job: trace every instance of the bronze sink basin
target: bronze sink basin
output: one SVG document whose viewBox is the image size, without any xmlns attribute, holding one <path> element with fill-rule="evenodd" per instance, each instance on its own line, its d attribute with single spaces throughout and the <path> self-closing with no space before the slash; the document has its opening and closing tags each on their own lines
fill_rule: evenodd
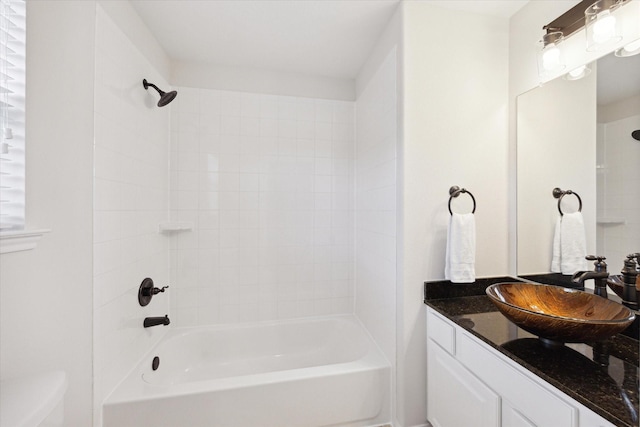
<svg viewBox="0 0 640 427">
<path fill-rule="evenodd" d="M 539 337 L 544 341 L 553 344 L 569 342 L 591 342 L 604 340 L 622 331 L 632 323 L 635 317 L 632 311 L 622 305 L 593 294 L 578 290 L 549 285 L 522 283 L 498 283 L 487 287 L 486 293 L 503 315 L 521 328 Z"/>
</svg>

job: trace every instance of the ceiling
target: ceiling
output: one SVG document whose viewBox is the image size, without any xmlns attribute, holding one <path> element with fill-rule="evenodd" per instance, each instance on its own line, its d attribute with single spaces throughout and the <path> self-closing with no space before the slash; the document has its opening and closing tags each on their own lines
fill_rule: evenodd
<svg viewBox="0 0 640 427">
<path fill-rule="evenodd" d="M 177 61 L 263 69 L 308 75 L 350 79 L 355 78 L 399 4 L 401 0 L 131 0 L 132 5 L 172 60 Z M 451 0 L 441 1 L 421 0 L 442 7 L 508 18 L 528 2 L 524 0 L 487 1 L 479 0 Z"/>
</svg>

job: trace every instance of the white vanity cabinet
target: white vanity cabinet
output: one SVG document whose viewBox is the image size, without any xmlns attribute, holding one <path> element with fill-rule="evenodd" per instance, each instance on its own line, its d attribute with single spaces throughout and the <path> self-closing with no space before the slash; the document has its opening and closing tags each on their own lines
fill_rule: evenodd
<svg viewBox="0 0 640 427">
<path fill-rule="evenodd" d="M 427 392 L 428 418 L 434 427 L 459 427 L 463 426 L 486 427 L 614 427 L 614 425 L 571 398 L 432 309 L 427 306 Z"/>
</svg>

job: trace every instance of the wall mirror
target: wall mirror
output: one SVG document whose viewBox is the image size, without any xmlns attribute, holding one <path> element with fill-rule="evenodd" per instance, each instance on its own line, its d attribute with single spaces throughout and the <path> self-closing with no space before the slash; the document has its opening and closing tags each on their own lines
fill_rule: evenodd
<svg viewBox="0 0 640 427">
<path fill-rule="evenodd" d="M 580 80 L 556 79 L 519 96 L 517 102 L 517 275 L 533 279 L 542 274 L 549 283 L 565 284 L 570 275 L 551 274 L 552 245 L 556 222 L 559 216 L 558 201 L 551 194 L 555 187 L 576 192 L 581 198 L 588 254 L 606 256 L 611 275 L 618 273 L 627 254 L 640 251 L 640 142 L 632 137 L 632 131 L 640 129 L 640 55 L 628 57 L 617 57 L 612 53 L 591 64 L 591 73 Z M 565 213 L 578 210 L 578 199 L 571 194 L 562 198 L 561 208 Z"/>
</svg>

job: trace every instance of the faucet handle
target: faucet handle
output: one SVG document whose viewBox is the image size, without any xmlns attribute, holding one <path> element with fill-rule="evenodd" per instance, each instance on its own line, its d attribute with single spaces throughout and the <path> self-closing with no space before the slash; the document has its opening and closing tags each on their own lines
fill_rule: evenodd
<svg viewBox="0 0 640 427">
<path fill-rule="evenodd" d="M 607 264 L 604 260 L 607 258 L 603 256 L 589 255 L 585 257 L 585 259 L 591 261 L 596 261 L 594 264 L 595 268 L 594 270 L 598 272 L 606 272 L 607 270 Z"/>
<path fill-rule="evenodd" d="M 624 266 L 623 271 L 629 272 L 634 273 L 632 272 L 637 272 L 640 267 L 640 253 L 634 253 L 627 255 L 627 256 L 624 262 Z"/>
<path fill-rule="evenodd" d="M 162 292 L 163 293 L 166 291 L 164 290 L 170 287 L 168 286 L 164 286 L 161 288 L 154 287 L 151 289 L 151 293 L 152 291 L 153 295 L 155 295 Z"/>
</svg>

